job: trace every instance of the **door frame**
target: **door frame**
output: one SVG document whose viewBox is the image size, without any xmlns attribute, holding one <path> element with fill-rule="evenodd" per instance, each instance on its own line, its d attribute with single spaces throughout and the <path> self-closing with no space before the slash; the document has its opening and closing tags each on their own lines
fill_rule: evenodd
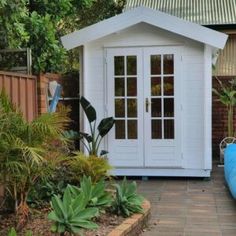
<svg viewBox="0 0 236 236">
<path fill-rule="evenodd" d="M 175 166 L 151 166 L 147 165 L 145 160 L 146 156 L 145 146 L 145 142 L 147 134 L 144 132 L 146 119 L 145 118 L 145 109 L 144 100 L 146 91 L 144 90 L 146 89 L 144 85 L 145 79 L 141 82 L 143 83 L 143 88 L 142 93 L 139 98 L 143 104 L 143 116 L 139 120 L 141 119 L 143 128 L 142 133 L 145 136 L 142 140 L 143 146 L 143 150 L 142 154 L 143 158 L 143 166 L 136 166 L 136 168 L 170 168 L 183 168 L 184 160 L 183 162 L 182 139 L 182 121 L 181 117 L 182 113 L 182 102 L 181 89 L 182 85 L 181 81 L 182 67 L 182 57 L 180 53 L 182 46 L 148 46 L 134 47 L 130 47 L 108 47 L 104 48 L 104 53 L 105 61 L 104 66 L 105 78 L 104 83 L 105 93 L 104 95 L 105 99 L 105 115 L 109 115 L 109 101 L 108 97 L 110 96 L 109 90 L 108 75 L 108 68 L 109 52 L 115 51 L 119 50 L 120 53 L 124 52 L 124 56 L 135 50 L 140 51 L 141 49 L 142 73 L 143 77 L 147 77 L 147 73 L 145 71 L 144 61 L 145 55 L 148 51 L 155 49 L 160 53 L 167 54 L 174 54 L 177 59 L 175 62 L 175 67 L 178 67 L 178 73 L 175 72 L 175 77 L 178 76 L 178 83 L 175 83 L 175 91 L 178 91 L 179 94 L 176 102 L 178 108 L 176 112 L 176 116 L 178 116 L 178 120 L 176 124 L 176 117 L 175 120 L 175 134 L 179 134 L 176 137 L 176 143 L 178 156 L 177 160 L 178 164 L 176 162 Z M 105 147 L 108 151 L 109 143 L 109 135 L 105 139 Z M 125 166 L 115 166 L 121 168 L 125 168 Z M 127 168 L 132 166 L 127 165 Z"/>
</svg>

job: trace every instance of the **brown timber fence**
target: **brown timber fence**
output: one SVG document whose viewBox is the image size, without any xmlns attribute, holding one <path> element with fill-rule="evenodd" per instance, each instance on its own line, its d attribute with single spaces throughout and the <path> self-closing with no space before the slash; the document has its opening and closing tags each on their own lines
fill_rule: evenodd
<svg viewBox="0 0 236 236">
<path fill-rule="evenodd" d="M 0 91 L 4 89 L 7 94 L 15 105 L 20 108 L 24 116 L 28 121 L 32 121 L 37 115 L 38 114 L 37 95 L 37 77 L 35 76 L 17 73 L 6 72 L 4 71 L 0 71 Z"/>
</svg>

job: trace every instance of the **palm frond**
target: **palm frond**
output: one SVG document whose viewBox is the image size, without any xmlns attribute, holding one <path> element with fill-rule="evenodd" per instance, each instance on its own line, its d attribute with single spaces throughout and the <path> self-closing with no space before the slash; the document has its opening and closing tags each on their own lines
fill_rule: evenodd
<svg viewBox="0 0 236 236">
<path fill-rule="evenodd" d="M 54 138 L 58 138 L 61 136 L 62 136 L 64 130 L 67 126 L 69 121 L 69 119 L 62 114 L 58 113 L 45 113 L 33 121 L 30 125 L 32 128 L 32 130 L 33 132 L 38 134 L 44 136 L 44 138 L 50 137 Z"/>
<path fill-rule="evenodd" d="M 41 148 L 37 147 L 32 147 L 27 145 L 23 140 L 18 137 L 14 137 L 13 135 L 12 140 L 12 148 L 21 152 L 22 156 L 26 161 L 30 161 L 33 164 L 38 164 L 44 161 L 44 159 L 42 155 L 44 152 L 45 151 Z"/>
</svg>

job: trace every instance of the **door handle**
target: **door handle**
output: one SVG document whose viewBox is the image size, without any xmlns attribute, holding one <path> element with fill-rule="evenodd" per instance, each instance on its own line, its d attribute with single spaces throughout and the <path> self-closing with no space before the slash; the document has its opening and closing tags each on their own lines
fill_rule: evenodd
<svg viewBox="0 0 236 236">
<path fill-rule="evenodd" d="M 146 98 L 145 101 L 146 112 L 149 112 L 149 107 L 150 103 L 148 98 Z"/>
</svg>

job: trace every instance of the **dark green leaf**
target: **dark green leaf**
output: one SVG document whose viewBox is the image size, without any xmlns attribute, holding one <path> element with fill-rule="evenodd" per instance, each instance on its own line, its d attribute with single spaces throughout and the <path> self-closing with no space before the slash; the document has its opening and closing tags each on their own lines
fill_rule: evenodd
<svg viewBox="0 0 236 236">
<path fill-rule="evenodd" d="M 105 150 L 101 150 L 100 155 L 101 156 L 103 156 L 109 153 L 109 152 Z"/>
<path fill-rule="evenodd" d="M 89 144 L 90 143 L 93 141 L 92 136 L 86 133 L 80 132 L 79 133 L 79 138 L 82 139 L 80 138 L 85 138 Z"/>
<path fill-rule="evenodd" d="M 110 130 L 113 126 L 115 122 L 114 118 L 113 117 L 110 117 L 102 119 L 98 126 L 99 135 L 102 137 L 104 137 Z"/>
<path fill-rule="evenodd" d="M 96 112 L 94 108 L 90 103 L 88 100 L 87 100 L 82 96 L 81 95 L 80 102 L 80 103 L 85 113 L 87 118 L 90 123 L 96 120 Z"/>
</svg>

